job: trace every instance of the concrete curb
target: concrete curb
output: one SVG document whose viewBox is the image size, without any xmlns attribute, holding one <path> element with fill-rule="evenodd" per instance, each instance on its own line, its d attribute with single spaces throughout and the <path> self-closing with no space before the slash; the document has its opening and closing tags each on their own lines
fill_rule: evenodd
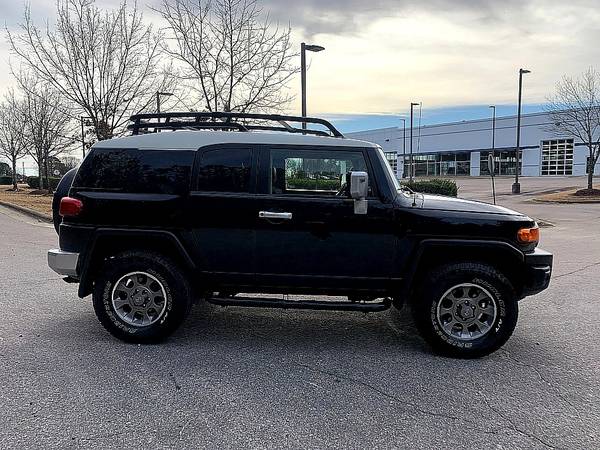
<svg viewBox="0 0 600 450">
<path fill-rule="evenodd" d="M 566 204 L 596 204 L 600 203 L 600 199 L 584 200 L 572 200 L 568 199 L 560 200 L 554 200 L 538 198 L 535 198 L 531 201 L 538 203 L 543 203 Z"/>
<path fill-rule="evenodd" d="M 30 216 L 39 220 L 50 223 L 54 223 L 53 222 L 52 216 L 18 205 L 3 201 L 0 201 L 0 205 L 4 206 Z"/>
</svg>

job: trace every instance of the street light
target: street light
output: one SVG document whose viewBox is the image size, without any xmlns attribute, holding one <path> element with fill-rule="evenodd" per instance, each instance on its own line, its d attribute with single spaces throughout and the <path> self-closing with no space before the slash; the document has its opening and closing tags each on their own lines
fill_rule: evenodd
<svg viewBox="0 0 600 450">
<path fill-rule="evenodd" d="M 410 145 L 409 168 L 409 182 L 411 182 L 412 184 L 413 178 L 413 107 L 419 105 L 419 103 L 417 103 L 411 102 L 410 107 Z"/>
<path fill-rule="evenodd" d="M 87 123 L 86 124 L 85 120 L 93 120 L 93 118 L 89 116 L 80 116 L 81 126 L 81 131 L 82 149 L 82 153 L 84 158 L 85 156 L 86 145 L 85 142 L 85 133 L 84 126 L 89 126 L 89 122 Z"/>
<path fill-rule="evenodd" d="M 519 70 L 519 79 L 518 102 L 517 129 L 516 144 L 516 160 L 515 177 L 515 181 L 512 186 L 512 194 L 520 194 L 519 174 L 520 154 L 520 135 L 521 113 L 522 91 L 522 82 L 523 74 L 529 73 L 531 71 L 521 68 Z"/>
<path fill-rule="evenodd" d="M 491 154 L 489 159 L 488 157 L 488 169 L 490 173 L 492 181 L 492 187 L 493 201 L 496 205 L 495 184 L 494 178 L 495 174 L 495 137 L 496 115 L 496 106 L 494 105 L 488 106 L 493 110 L 492 121 L 492 141 Z"/>
<path fill-rule="evenodd" d="M 302 117 L 307 117 L 306 96 L 306 51 L 317 52 L 323 51 L 324 47 L 317 45 L 313 45 L 305 44 L 303 41 L 301 44 L 301 81 L 302 113 Z M 302 129 L 306 129 L 306 122 L 302 122 Z"/>
<path fill-rule="evenodd" d="M 170 96 L 174 95 L 173 93 L 156 91 L 156 95 L 157 113 L 160 114 L 160 97 L 163 96 Z M 160 124 L 160 118 L 161 117 L 157 118 L 157 119 Z"/>
<path fill-rule="evenodd" d="M 407 119 L 403 118 L 398 119 L 403 122 L 403 149 L 402 174 L 402 178 L 406 178 L 406 174 L 404 169 L 406 160 L 406 120 Z M 400 168 L 399 164 L 397 167 Z"/>
</svg>

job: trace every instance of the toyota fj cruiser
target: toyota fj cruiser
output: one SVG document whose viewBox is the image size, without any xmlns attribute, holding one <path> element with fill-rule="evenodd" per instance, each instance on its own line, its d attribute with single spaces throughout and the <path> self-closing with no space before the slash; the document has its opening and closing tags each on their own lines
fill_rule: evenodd
<svg viewBox="0 0 600 450">
<path fill-rule="evenodd" d="M 410 303 L 419 331 L 438 353 L 459 357 L 478 357 L 494 351 L 505 343 L 517 325 L 518 301 L 549 286 L 553 255 L 538 248 L 539 228 L 533 219 L 500 206 L 440 196 L 418 194 L 400 186 L 380 147 L 371 143 L 344 138 L 329 122 L 319 119 L 272 115 L 223 113 L 166 113 L 132 115 L 131 136 L 95 143 L 78 168 L 65 176 L 56 192 L 55 213 L 60 248 L 48 251 L 49 266 L 68 281 L 79 283 L 79 297 L 92 296 L 93 306 L 102 325 L 117 338 L 138 343 L 156 342 L 170 335 L 184 320 L 194 299 L 222 305 L 373 312 Z M 321 300 L 277 299 L 263 294 L 320 294 Z M 344 300 L 328 299 L 324 296 L 348 297 Z"/>
</svg>

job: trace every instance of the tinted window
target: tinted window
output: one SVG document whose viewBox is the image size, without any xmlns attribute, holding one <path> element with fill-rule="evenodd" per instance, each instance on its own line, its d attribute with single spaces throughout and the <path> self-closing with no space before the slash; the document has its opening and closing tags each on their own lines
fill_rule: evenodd
<svg viewBox="0 0 600 450">
<path fill-rule="evenodd" d="M 285 149 L 285 150 L 271 150 L 271 192 L 277 194 L 315 195 L 332 196 L 339 192 L 346 186 L 348 171 L 366 171 L 366 164 L 362 152 L 340 151 L 330 151 Z"/>
<path fill-rule="evenodd" d="M 252 150 L 246 149 L 226 148 L 228 149 L 218 149 L 205 151 L 202 156 L 198 177 L 198 190 L 222 192 L 250 192 Z"/>
<path fill-rule="evenodd" d="M 78 172 L 73 185 L 77 187 L 112 190 L 136 193 L 155 193 L 178 194 L 183 193 L 189 189 L 192 163 L 195 155 L 195 151 L 118 149 L 109 149 L 95 148 L 85 159 Z"/>
</svg>

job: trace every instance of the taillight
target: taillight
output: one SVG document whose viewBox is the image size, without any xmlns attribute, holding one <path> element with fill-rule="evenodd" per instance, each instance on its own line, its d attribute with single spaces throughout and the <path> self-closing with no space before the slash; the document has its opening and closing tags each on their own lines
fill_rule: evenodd
<svg viewBox="0 0 600 450">
<path fill-rule="evenodd" d="M 68 216 L 75 216 L 79 215 L 82 210 L 83 206 L 83 202 L 75 198 L 67 197 L 63 197 L 61 200 L 59 210 L 59 215 L 63 217 Z"/>
<path fill-rule="evenodd" d="M 537 225 L 535 227 L 527 228 L 522 228 L 518 230 L 517 237 L 518 241 L 522 243 L 527 244 L 535 243 L 539 242 L 540 233 Z"/>
</svg>

